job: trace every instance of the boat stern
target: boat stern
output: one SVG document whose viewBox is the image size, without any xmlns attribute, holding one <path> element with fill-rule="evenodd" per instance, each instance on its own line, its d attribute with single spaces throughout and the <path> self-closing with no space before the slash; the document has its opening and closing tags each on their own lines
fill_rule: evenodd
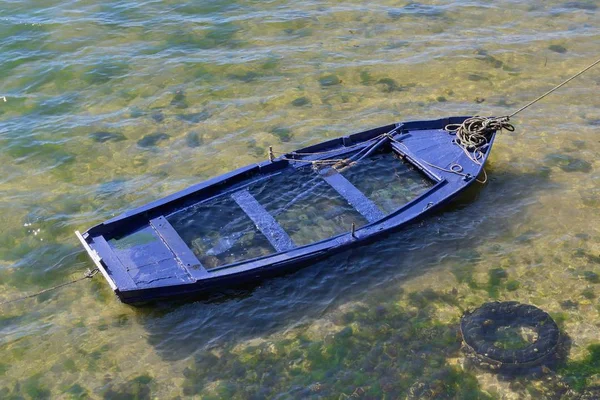
<svg viewBox="0 0 600 400">
<path fill-rule="evenodd" d="M 75 231 L 75 234 L 91 259 L 106 280 L 113 291 L 116 292 L 118 291 L 116 284 L 109 274 L 106 268 L 102 263 L 102 259 L 96 250 L 92 249 L 84 237 L 79 231 Z"/>
</svg>

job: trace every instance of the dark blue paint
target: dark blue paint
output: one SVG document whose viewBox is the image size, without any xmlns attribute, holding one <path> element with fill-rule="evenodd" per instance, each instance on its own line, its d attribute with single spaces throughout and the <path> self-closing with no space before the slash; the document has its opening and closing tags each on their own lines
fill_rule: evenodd
<svg viewBox="0 0 600 400">
<path fill-rule="evenodd" d="M 165 244 L 176 258 L 179 263 L 193 279 L 200 279 L 204 278 L 207 272 L 201 263 L 168 221 L 162 216 L 157 218 L 150 220 L 150 224 L 158 234 Z"/>
<path fill-rule="evenodd" d="M 82 237 L 92 257 L 95 251 L 101 259 L 100 266 L 121 300 L 128 303 L 139 302 L 165 297 L 212 290 L 260 279 L 299 268 L 347 248 L 370 242 L 427 215 L 446 204 L 473 183 L 483 167 L 471 161 L 459 146 L 453 143 L 454 136 L 442 129 L 448 124 L 461 123 L 467 117 L 453 117 L 445 119 L 394 124 L 323 142 L 285 155 L 286 159 L 316 159 L 300 153 L 331 151 L 327 156 L 334 158 L 352 153 L 376 143 L 372 140 L 383 133 L 391 133 L 398 144 L 387 139 L 377 145 L 387 147 L 412 164 L 437 183 L 425 193 L 386 216 L 355 187 L 335 172 L 329 183 L 356 209 L 368 219 L 368 224 L 357 229 L 353 237 L 350 232 L 301 247 L 295 247 L 287 234 L 256 200 L 246 190 L 249 184 L 267 178 L 284 170 L 304 167 L 306 163 L 277 159 L 247 166 L 199 184 L 128 212 L 89 229 Z M 241 261 L 207 270 L 202 267 L 195 256 L 163 216 L 168 215 L 185 207 L 225 195 L 231 195 L 279 252 L 255 259 Z M 111 247 L 107 240 L 124 237 L 144 229 L 152 229 L 162 242 L 154 247 L 147 245 L 132 247 L 129 254 Z M 160 277 L 154 280 L 139 268 L 132 268 L 121 261 L 123 257 L 151 267 Z M 432 164 L 448 170 L 452 164 L 460 165 L 466 177 L 431 167 Z M 481 163 L 485 163 L 494 140 L 494 133 Z M 171 255 L 165 258 L 166 250 Z"/>
<path fill-rule="evenodd" d="M 231 197 L 249 217 L 260 231 L 268 240 L 277 252 L 287 251 L 297 247 L 289 236 L 270 214 L 265 210 L 253 196 L 249 193 L 247 189 L 243 189 L 232 194 Z"/>
<path fill-rule="evenodd" d="M 343 197 L 370 223 L 377 221 L 385 217 L 385 214 L 369 199 L 359 190 L 336 170 L 332 168 L 326 168 L 321 173 L 322 178 Z"/>
</svg>

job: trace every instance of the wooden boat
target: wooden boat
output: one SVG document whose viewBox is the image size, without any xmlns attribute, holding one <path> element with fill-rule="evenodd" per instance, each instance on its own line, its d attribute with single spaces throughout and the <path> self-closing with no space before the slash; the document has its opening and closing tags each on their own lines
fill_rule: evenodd
<svg viewBox="0 0 600 400">
<path fill-rule="evenodd" d="M 490 152 L 497 131 L 490 131 L 483 145 L 475 149 L 461 145 L 454 134 L 444 129 L 448 124 L 461 124 L 467 117 L 453 117 L 438 120 L 397 123 L 327 141 L 276 157 L 271 152 L 269 160 L 241 168 L 201 183 L 118 216 L 76 235 L 112 289 L 123 302 L 134 303 L 172 296 L 216 290 L 253 281 L 301 267 L 340 251 L 370 241 L 423 217 L 444 205 L 476 181 Z"/>
</svg>

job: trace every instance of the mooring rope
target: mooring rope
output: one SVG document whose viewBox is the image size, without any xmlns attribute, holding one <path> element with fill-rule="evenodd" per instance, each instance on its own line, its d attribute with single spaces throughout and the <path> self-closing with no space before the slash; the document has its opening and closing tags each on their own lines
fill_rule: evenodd
<svg viewBox="0 0 600 400">
<path fill-rule="evenodd" d="M 456 135 L 455 141 L 463 150 L 467 156 L 476 164 L 481 165 L 480 161 L 483 157 L 482 151 L 489 142 L 491 133 L 505 129 L 511 132 L 515 130 L 514 126 L 508 122 L 510 117 L 487 117 L 476 116 L 468 118 L 460 124 L 450 124 L 446 125 L 445 130 Z"/>
<path fill-rule="evenodd" d="M 488 145 L 491 134 L 504 129 L 511 132 L 515 130 L 514 126 L 508 122 L 511 118 L 533 105 L 552 93 L 600 63 L 600 58 L 580 71 L 551 89 L 545 93 L 508 115 L 500 117 L 489 117 L 475 116 L 467 119 L 460 124 L 450 124 L 445 127 L 445 130 L 456 134 L 456 144 L 460 146 L 468 157 L 476 164 L 481 165 L 480 161 L 483 157 L 483 149 Z M 442 168 L 435 166 L 437 168 Z"/>
<path fill-rule="evenodd" d="M 536 103 L 547 96 L 577 77 L 581 75 L 598 64 L 600 64 L 600 58 L 585 68 L 569 78 L 553 88 L 545 93 L 514 112 L 507 117 L 511 118 L 532 105 Z"/>
<path fill-rule="evenodd" d="M 445 130 L 454 133 L 456 137 L 455 141 L 472 161 L 480 165 L 484 155 L 482 150 L 489 144 L 489 136 L 493 133 L 504 129 L 511 132 L 516 129 L 509 122 L 511 118 L 528 108 L 600 63 L 600 58 L 579 72 L 554 87 L 550 90 L 508 115 L 501 117 L 489 117 L 475 116 L 467 119 L 460 124 L 447 124 Z M 330 166 L 335 169 L 341 170 L 354 165 L 368 155 L 371 150 L 376 147 L 380 140 L 384 138 L 400 143 L 393 138 L 393 133 L 400 129 L 400 125 L 390 131 L 369 139 L 370 145 L 365 145 L 361 143 L 346 147 L 350 148 L 359 146 L 365 146 L 351 157 L 343 159 L 327 159 L 307 160 L 286 157 L 288 154 L 295 156 L 302 156 L 328 154 L 334 151 L 328 151 L 312 153 L 285 153 L 279 158 L 292 162 L 301 162 L 310 163 L 316 168 L 323 166 Z M 92 270 L 88 269 L 82 277 L 48 288 L 32 294 L 0 302 L 0 306 L 36 297 L 43 294 L 93 277 L 100 271 L 96 268 Z M 462 166 L 454 164 L 448 169 L 425 162 L 430 166 L 444 171 L 466 176 L 462 171 Z M 270 147 L 269 152 L 269 158 L 273 160 L 275 152 Z M 481 183 L 486 183 L 487 175 L 483 169 L 485 177 L 483 181 L 475 179 Z M 452 167 L 459 166 L 460 170 Z"/>
<path fill-rule="evenodd" d="M 96 268 L 94 269 L 89 269 L 85 272 L 84 276 L 70 281 L 65 282 L 60 284 L 37 292 L 29 295 L 23 296 L 2 302 L 0 302 L 0 306 L 28 299 L 33 298 L 48 292 L 70 285 L 84 280 L 93 278 L 100 270 Z"/>
<path fill-rule="evenodd" d="M 530 102 L 508 115 L 499 117 L 490 117 L 476 116 L 468 118 L 459 124 L 447 124 L 444 129 L 456 135 L 455 143 L 461 147 L 466 156 L 476 164 L 481 165 L 484 155 L 483 151 L 488 144 L 492 133 L 504 130 L 512 132 L 516 129 L 509 121 L 513 117 L 536 103 L 600 63 L 600 58 L 580 71 Z M 369 151 L 381 138 L 388 137 L 393 139 L 392 135 L 399 128 L 397 127 L 391 131 L 370 139 L 372 143 L 364 147 L 356 154 L 346 159 L 321 159 L 307 160 L 287 157 L 288 154 L 302 156 L 326 154 L 331 152 L 303 153 L 293 152 L 284 154 L 279 158 L 290 162 L 309 163 L 316 168 L 323 166 L 329 166 L 336 169 L 344 169 L 355 164 L 364 157 L 361 157 L 354 161 L 361 153 Z M 430 164 L 431 167 L 461 175 L 460 172 Z M 270 148 L 270 159 L 273 159 L 274 151 Z M 488 180 L 486 175 L 483 181 L 477 181 L 483 184 Z M 356 145 L 347 147 L 355 147 Z"/>
<path fill-rule="evenodd" d="M 280 154 L 279 159 L 291 162 L 295 162 L 311 164 L 314 168 L 318 168 L 322 166 L 329 166 L 339 171 L 353 165 L 360 160 L 373 148 L 378 144 L 380 140 L 399 128 L 397 127 L 391 131 L 374 137 L 365 142 L 347 146 L 343 149 L 346 150 L 363 145 L 363 148 L 359 150 L 354 154 L 349 157 L 341 159 L 339 158 L 325 158 L 308 160 L 299 158 L 291 158 L 287 155 L 296 156 L 325 155 L 338 151 L 338 149 L 333 149 L 328 151 L 318 152 L 297 152 L 285 153 L 274 151 L 271 146 L 268 153 L 271 160 L 274 154 Z"/>
</svg>

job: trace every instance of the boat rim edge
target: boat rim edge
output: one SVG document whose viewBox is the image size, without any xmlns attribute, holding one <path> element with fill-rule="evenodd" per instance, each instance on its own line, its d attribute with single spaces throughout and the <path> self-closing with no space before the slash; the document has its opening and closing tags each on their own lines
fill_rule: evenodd
<svg viewBox="0 0 600 400">
<path fill-rule="evenodd" d="M 90 257 L 109 284 L 112 290 L 116 292 L 118 289 L 116 285 L 110 277 L 108 273 L 104 267 L 101 262 L 101 258 L 96 251 L 92 249 L 86 241 L 82 234 L 77 230 L 74 232 L 77 237 Z"/>
</svg>

